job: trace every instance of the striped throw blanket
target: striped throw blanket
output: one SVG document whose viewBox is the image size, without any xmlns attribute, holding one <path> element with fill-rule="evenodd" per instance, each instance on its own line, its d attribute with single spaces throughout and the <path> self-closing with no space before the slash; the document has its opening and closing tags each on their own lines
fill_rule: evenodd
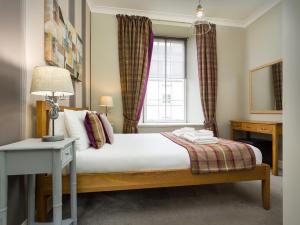
<svg viewBox="0 0 300 225">
<path fill-rule="evenodd" d="M 161 134 L 177 144 L 183 146 L 188 152 L 190 158 L 191 166 L 191 170 L 193 174 L 199 174 L 216 172 L 229 171 L 240 170 L 253 169 L 256 165 L 256 160 L 255 155 L 251 147 L 246 144 L 234 141 L 222 139 L 221 138 L 217 144 L 208 144 L 198 145 L 178 137 L 171 133 L 163 132 Z"/>
</svg>

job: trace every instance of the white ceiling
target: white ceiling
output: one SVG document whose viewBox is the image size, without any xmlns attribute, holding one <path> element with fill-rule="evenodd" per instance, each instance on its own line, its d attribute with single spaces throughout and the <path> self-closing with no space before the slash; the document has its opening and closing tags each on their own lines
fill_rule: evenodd
<svg viewBox="0 0 300 225">
<path fill-rule="evenodd" d="M 120 13 L 133 14 L 147 16 L 153 19 L 159 19 L 183 22 L 192 22 L 195 18 L 195 9 L 198 3 L 198 0 L 89 0 L 90 8 L 91 6 L 93 12 L 112 13 Z M 262 15 L 281 0 L 202 0 L 201 3 L 205 9 L 205 14 L 208 19 L 218 23 L 226 23 L 238 26 L 246 26 Z"/>
</svg>

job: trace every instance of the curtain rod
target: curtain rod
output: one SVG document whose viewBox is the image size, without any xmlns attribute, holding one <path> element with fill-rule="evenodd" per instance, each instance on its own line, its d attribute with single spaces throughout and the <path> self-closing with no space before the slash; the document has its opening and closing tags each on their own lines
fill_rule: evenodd
<svg viewBox="0 0 300 225">
<path fill-rule="evenodd" d="M 187 27 L 191 27 L 193 23 L 186 22 L 182 22 L 170 21 L 164 20 L 152 19 L 150 20 L 154 23 L 152 24 L 158 24 L 167 25 L 176 26 Z"/>
</svg>

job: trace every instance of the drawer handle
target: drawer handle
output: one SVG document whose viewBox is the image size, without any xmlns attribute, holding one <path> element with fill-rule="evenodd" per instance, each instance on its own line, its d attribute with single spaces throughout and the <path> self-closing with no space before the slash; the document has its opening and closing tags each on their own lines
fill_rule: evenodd
<svg viewBox="0 0 300 225">
<path fill-rule="evenodd" d="M 66 157 L 67 156 L 71 154 L 68 152 L 65 153 Z"/>
</svg>

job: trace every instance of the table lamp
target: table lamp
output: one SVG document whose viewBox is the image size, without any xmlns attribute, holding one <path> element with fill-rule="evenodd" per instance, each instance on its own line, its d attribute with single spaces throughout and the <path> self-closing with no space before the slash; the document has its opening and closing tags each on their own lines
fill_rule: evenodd
<svg viewBox="0 0 300 225">
<path fill-rule="evenodd" d="M 64 139 L 64 135 L 55 135 L 54 130 L 54 120 L 58 118 L 59 114 L 59 106 L 58 101 L 68 96 L 74 95 L 74 92 L 70 74 L 68 70 L 61 68 L 53 66 L 38 66 L 33 69 L 31 88 L 31 94 L 36 95 L 45 96 L 45 99 L 49 104 L 51 108 L 49 112 L 49 115 L 52 121 L 52 136 L 44 136 L 41 141 L 48 142 L 60 141 Z"/>
<path fill-rule="evenodd" d="M 99 101 L 99 106 L 101 106 L 105 107 L 105 113 L 107 117 L 108 112 L 108 108 L 111 107 L 113 107 L 113 98 L 110 96 L 100 96 Z"/>
</svg>

